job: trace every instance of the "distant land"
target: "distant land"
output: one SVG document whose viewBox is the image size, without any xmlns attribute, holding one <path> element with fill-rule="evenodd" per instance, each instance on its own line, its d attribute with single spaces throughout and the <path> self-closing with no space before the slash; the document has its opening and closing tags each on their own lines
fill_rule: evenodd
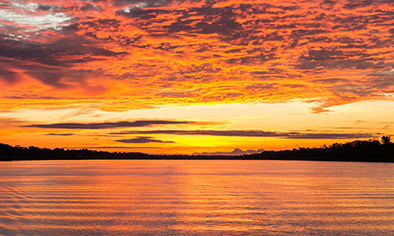
<svg viewBox="0 0 394 236">
<path fill-rule="evenodd" d="M 46 148 L 13 146 L 0 143 L 0 161 L 37 160 L 79 160 L 102 159 L 117 160 L 134 159 L 174 160 L 260 160 L 299 160 L 332 161 L 346 161 L 369 162 L 394 162 L 394 144 L 389 136 L 383 136 L 380 141 L 376 140 L 358 140 L 342 144 L 336 143 L 329 146 L 324 146 L 320 148 L 299 148 L 290 150 L 274 151 L 266 151 L 256 154 L 246 154 L 237 156 L 231 155 L 153 155 L 136 152 L 115 152 L 97 151 L 85 149 L 80 149 L 76 150 L 59 148 L 51 149 Z"/>
</svg>

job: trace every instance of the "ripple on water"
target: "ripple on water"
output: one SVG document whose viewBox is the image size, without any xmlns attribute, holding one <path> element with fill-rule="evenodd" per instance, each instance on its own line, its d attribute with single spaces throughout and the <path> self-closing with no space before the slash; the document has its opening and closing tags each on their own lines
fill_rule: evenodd
<svg viewBox="0 0 394 236">
<path fill-rule="evenodd" d="M 188 235 L 192 234 L 225 235 L 232 234 L 279 235 L 293 234 L 326 235 L 342 234 L 351 235 L 394 235 L 394 181 L 391 175 L 394 171 L 394 164 L 366 163 L 259 161 L 95 161 L 50 161 L 1 163 L 0 170 L 0 235 L 47 235 L 112 235 L 116 234 L 151 235 Z"/>
</svg>

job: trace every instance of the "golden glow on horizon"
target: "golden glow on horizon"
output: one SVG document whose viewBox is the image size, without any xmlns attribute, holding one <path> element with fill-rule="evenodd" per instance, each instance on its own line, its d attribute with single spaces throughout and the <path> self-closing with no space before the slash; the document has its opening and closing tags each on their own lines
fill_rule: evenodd
<svg viewBox="0 0 394 236">
<path fill-rule="evenodd" d="M 393 124 L 387 117 L 394 117 L 394 112 L 391 108 L 391 102 L 362 102 L 334 107 L 332 112 L 315 114 L 310 112 L 310 107 L 314 105 L 295 100 L 294 102 L 275 104 L 242 104 L 220 105 L 168 106 L 147 109 L 133 110 L 125 112 L 107 112 L 91 109 L 82 109 L 30 110 L 21 110 L 0 115 L 0 120 L 8 125 L 2 125 L 2 142 L 16 145 L 50 147 L 88 148 L 111 151 L 137 151 L 151 153 L 182 153 L 191 154 L 197 152 L 230 152 L 235 148 L 256 150 L 263 148 L 267 150 L 291 149 L 295 147 L 312 147 L 339 142 L 351 141 L 356 138 L 338 139 L 334 138 L 326 139 L 322 138 L 314 139 L 294 139 L 283 137 L 248 137 L 197 135 L 153 134 L 116 134 L 117 132 L 163 130 L 217 130 L 221 131 L 232 130 L 246 131 L 251 130 L 261 130 L 271 132 L 298 132 L 304 134 L 328 133 L 357 134 L 362 133 L 371 134 L 371 138 L 378 137 L 382 134 L 393 134 L 394 129 Z M 47 124 L 54 120 L 64 123 L 75 123 L 92 124 L 92 123 L 141 120 L 141 116 L 146 120 L 158 119 L 184 121 L 207 121 L 196 124 L 182 124 L 162 126 L 103 129 L 73 129 L 22 127 L 33 124 Z M 115 140 L 134 139 L 138 137 L 150 137 L 161 142 L 133 143 L 122 143 Z M 31 119 L 22 121 L 26 116 Z"/>
</svg>

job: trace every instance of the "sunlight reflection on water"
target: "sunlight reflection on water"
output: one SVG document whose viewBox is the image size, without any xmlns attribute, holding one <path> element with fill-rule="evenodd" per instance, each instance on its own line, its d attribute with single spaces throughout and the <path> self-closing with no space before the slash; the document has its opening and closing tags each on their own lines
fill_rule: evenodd
<svg viewBox="0 0 394 236">
<path fill-rule="evenodd" d="M 181 160 L 177 161 L 149 160 L 94 160 L 82 161 L 38 161 L 0 162 L 0 234 L 7 235 L 23 234 L 28 235 L 56 234 L 61 235 L 130 235 L 188 235 L 192 234 L 211 235 L 283 235 L 290 234 L 325 235 L 339 234 L 354 235 L 394 235 L 394 223 L 394 164 L 386 163 L 350 163 L 328 162 L 287 161 Z"/>
</svg>

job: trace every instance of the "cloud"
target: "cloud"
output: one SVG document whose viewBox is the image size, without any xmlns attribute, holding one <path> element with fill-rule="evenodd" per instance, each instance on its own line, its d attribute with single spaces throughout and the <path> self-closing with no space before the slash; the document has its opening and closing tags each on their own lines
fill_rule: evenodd
<svg viewBox="0 0 394 236">
<path fill-rule="evenodd" d="M 252 150 L 246 150 L 244 151 L 238 148 L 235 148 L 233 151 L 229 152 L 203 152 L 199 153 L 197 152 L 192 154 L 195 155 L 200 155 L 217 156 L 237 156 L 247 154 L 245 155 L 251 154 L 255 154 L 260 153 L 265 151 L 264 149 Z"/>
<path fill-rule="evenodd" d="M 19 126 L 26 123 L 26 121 L 15 118 L 7 117 L 0 117 L 0 125 L 3 126 Z M 6 113 L 11 112 L 13 111 L 1 111 L 0 109 L 0 114 L 2 113 Z"/>
<path fill-rule="evenodd" d="M 290 132 L 275 132 L 271 131 L 251 130 L 149 130 L 145 131 L 132 131 L 114 132 L 109 134 L 115 135 L 138 134 L 155 134 L 178 135 L 196 135 L 217 136 L 240 137 L 276 137 L 290 139 L 349 139 L 368 138 L 372 138 L 376 136 L 372 134 L 366 133 L 312 133 Z"/>
<path fill-rule="evenodd" d="M 84 147 L 63 147 L 66 149 L 118 149 L 116 150 L 123 149 L 160 149 L 163 147 L 140 147 L 120 146 L 88 146 Z"/>
<path fill-rule="evenodd" d="M 87 4 L 83 5 L 80 9 L 80 10 L 85 11 L 100 11 L 102 10 L 101 7 L 93 4 Z"/>
<path fill-rule="evenodd" d="M 60 39 L 50 43 L 43 43 L 39 44 L 30 42 L 25 42 L 6 39 L 0 39 L 0 54 L 2 58 L 5 58 L 39 63 L 43 66 L 70 66 L 73 64 L 99 60 L 101 59 L 96 57 L 111 57 L 129 54 L 126 52 L 116 52 L 102 48 L 94 42 L 83 37 L 76 36 L 70 39 Z"/>
<path fill-rule="evenodd" d="M 19 100 L 24 99 L 30 99 L 34 100 L 32 99 L 47 100 L 52 100 L 61 99 L 58 97 L 46 96 L 42 96 L 34 95 L 22 94 L 24 95 L 12 96 L 5 96 L 2 98 L 11 99 Z"/>
<path fill-rule="evenodd" d="M 72 136 L 76 134 L 70 133 L 49 133 L 45 135 L 52 136 Z"/>
<path fill-rule="evenodd" d="M 30 77 L 35 79 L 45 85 L 48 85 L 56 89 L 83 89 L 91 92 L 104 91 L 103 85 L 95 85 L 88 80 L 94 76 L 98 76 L 98 72 L 82 68 L 72 69 L 72 65 L 88 62 L 98 61 L 105 57 L 115 57 L 127 54 L 127 52 L 115 52 L 95 46 L 95 43 L 84 38 L 78 37 L 70 39 L 61 39 L 51 43 L 45 44 L 40 44 L 28 42 L 24 42 L 0 38 L 0 66 L 7 69 L 1 69 L 0 74 L 0 79 L 10 84 L 22 81 L 23 82 L 22 78 Z"/>
<path fill-rule="evenodd" d="M 115 140 L 116 142 L 127 143 L 176 143 L 173 141 L 166 141 L 155 139 L 151 137 L 148 137 L 144 136 L 142 137 L 138 137 L 131 139 L 125 139 Z"/>
<path fill-rule="evenodd" d="M 350 9 L 366 7 L 370 6 L 374 4 L 378 4 L 391 3 L 392 5 L 392 1 L 390 0 L 355 0 L 357 1 L 351 0 L 347 0 L 347 2 L 344 6 L 345 8 Z"/>
<path fill-rule="evenodd" d="M 12 71 L 1 68 L 0 69 L 0 80 L 2 80 L 9 84 L 10 84 L 14 83 L 18 81 L 18 74 Z"/>
<path fill-rule="evenodd" d="M 72 17 L 62 12 L 55 13 L 35 14 L 37 10 L 45 9 L 50 10 L 50 7 L 45 8 L 45 6 L 32 3 L 24 4 L 14 3 L 12 4 L 0 9 L 0 20 L 8 25 L 13 24 L 18 25 L 21 27 L 25 26 L 29 26 L 28 30 L 32 31 L 36 31 L 52 29 L 57 30 L 61 29 L 62 26 L 66 25 L 68 21 L 72 19 Z"/>
<path fill-rule="evenodd" d="M 43 124 L 36 124 L 24 126 L 25 127 L 30 127 L 48 129 L 106 129 L 121 128 L 142 127 L 146 127 L 158 125 L 168 125 L 191 124 L 195 124 L 199 122 L 187 121 L 182 121 L 160 120 L 137 120 L 135 121 L 124 121 L 112 122 L 90 123 L 65 123 Z"/>
<path fill-rule="evenodd" d="M 62 101 L 74 98 L 76 93 L 86 100 L 100 94 L 111 106 L 101 105 L 102 109 L 116 111 L 121 105 L 123 110 L 158 105 L 199 104 L 257 102 L 281 102 L 296 99 L 313 100 L 320 103 L 314 112 L 323 112 L 332 106 L 367 100 L 386 99 L 380 94 L 393 94 L 393 86 L 390 80 L 394 66 L 392 44 L 393 29 L 392 4 L 391 0 L 297 1 L 277 1 L 247 0 L 240 2 L 228 0 L 215 1 L 131 0 L 101 1 L 48 1 L 37 3 L 3 1 L 0 10 L 0 83 L 11 91 L 25 90 L 27 84 L 38 89 L 30 90 L 38 96 L 44 89 L 47 96 L 56 96 L 60 89 L 68 92 Z M 136 102 L 125 103 L 126 98 Z"/>
<path fill-rule="evenodd" d="M 373 69 L 385 68 L 387 65 L 377 62 L 371 61 L 365 53 L 359 52 L 348 52 L 344 50 L 342 52 L 339 48 L 335 48 L 331 50 L 322 49 L 316 50 L 309 50 L 307 55 L 300 56 L 298 60 L 299 62 L 298 68 L 303 69 L 315 69 L 324 68 L 333 69 L 338 68 L 343 69 L 347 68 L 356 69 L 368 69 L 375 68 Z"/>
</svg>

